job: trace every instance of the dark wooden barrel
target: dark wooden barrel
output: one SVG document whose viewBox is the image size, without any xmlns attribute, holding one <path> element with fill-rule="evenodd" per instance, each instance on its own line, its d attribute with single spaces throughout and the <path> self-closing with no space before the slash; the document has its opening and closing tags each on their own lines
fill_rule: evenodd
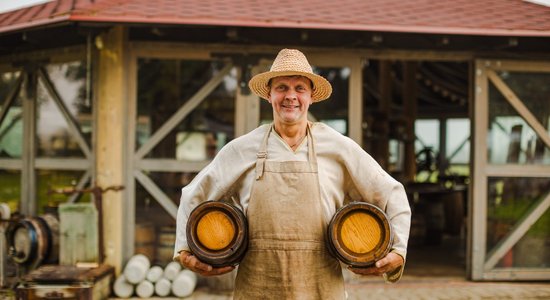
<svg viewBox="0 0 550 300">
<path fill-rule="evenodd" d="M 24 218 L 16 222 L 10 224 L 7 230 L 6 235 L 9 252 L 14 262 L 18 264 L 28 266 L 33 268 L 46 263 L 50 264 L 58 262 L 59 256 L 59 222 L 57 218 L 49 213 L 41 216 Z"/>
<path fill-rule="evenodd" d="M 335 214 L 329 224 L 328 231 L 329 248 L 338 259 L 344 263 L 356 267 L 367 267 L 371 266 L 378 260 L 384 257 L 391 249 L 393 242 L 393 232 L 391 226 L 387 217 L 383 211 L 377 207 L 371 204 L 363 202 L 353 202 L 340 208 Z"/>
<path fill-rule="evenodd" d="M 248 230 L 246 218 L 243 212 L 238 208 L 231 204 L 218 201 L 207 201 L 197 206 L 191 213 L 188 220 L 186 234 L 189 247 L 192 253 L 200 260 L 213 266 L 218 267 L 238 264 L 246 252 L 248 244 Z"/>
</svg>

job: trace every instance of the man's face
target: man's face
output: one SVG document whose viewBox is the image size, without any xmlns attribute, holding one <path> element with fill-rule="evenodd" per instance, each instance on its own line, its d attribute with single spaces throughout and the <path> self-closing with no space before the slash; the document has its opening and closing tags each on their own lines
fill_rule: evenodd
<svg viewBox="0 0 550 300">
<path fill-rule="evenodd" d="M 269 101 L 273 107 L 274 119 L 275 123 L 280 122 L 287 124 L 294 124 L 303 121 L 307 121 L 307 114 L 309 106 L 312 102 L 311 96 L 312 90 L 312 86 L 311 82 L 308 78 L 301 76 L 283 76 L 281 77 L 276 77 L 271 80 L 271 86 L 269 96 Z"/>
</svg>

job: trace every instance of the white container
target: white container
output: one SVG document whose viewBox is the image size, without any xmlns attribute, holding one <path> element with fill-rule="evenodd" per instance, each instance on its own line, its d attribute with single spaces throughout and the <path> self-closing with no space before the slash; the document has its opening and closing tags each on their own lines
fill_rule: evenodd
<svg viewBox="0 0 550 300">
<path fill-rule="evenodd" d="M 177 262 L 172 262 L 168 263 L 164 270 L 164 272 L 163 276 L 167 279 L 173 281 L 180 272 L 182 268 L 181 269 L 181 265 Z"/>
<path fill-rule="evenodd" d="M 196 286 L 197 282 L 197 275 L 193 272 L 187 269 L 183 269 L 177 276 L 172 283 L 172 292 L 175 296 L 180 297 L 185 297 L 190 296 L 193 292 Z"/>
<path fill-rule="evenodd" d="M 160 279 L 162 278 L 164 272 L 161 266 L 152 266 L 148 271 L 146 277 L 147 280 L 153 283 L 155 283 Z"/>
<path fill-rule="evenodd" d="M 130 258 L 124 269 L 123 273 L 125 276 L 127 281 L 133 284 L 137 284 L 143 281 L 146 277 L 148 271 L 150 267 L 150 261 L 145 255 L 141 254 L 137 254 Z"/>
<path fill-rule="evenodd" d="M 172 284 L 169 279 L 164 278 L 160 278 L 155 284 L 155 294 L 161 297 L 164 297 L 169 295 L 171 290 L 171 286 Z"/>
<path fill-rule="evenodd" d="M 136 290 L 136 294 L 141 298 L 150 298 L 154 293 L 155 289 L 154 284 L 146 280 L 144 280 L 137 285 Z"/>
<path fill-rule="evenodd" d="M 113 287 L 114 294 L 119 298 L 128 298 L 133 295 L 134 290 L 134 286 L 128 282 L 123 274 L 121 274 L 115 281 Z"/>
</svg>

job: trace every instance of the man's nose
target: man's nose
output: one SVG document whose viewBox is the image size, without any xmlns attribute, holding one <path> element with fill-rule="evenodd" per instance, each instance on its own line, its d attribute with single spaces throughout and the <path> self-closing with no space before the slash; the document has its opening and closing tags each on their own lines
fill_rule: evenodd
<svg viewBox="0 0 550 300">
<path fill-rule="evenodd" d="M 290 89 L 286 92 L 285 97 L 287 99 L 293 99 L 291 100 L 297 99 L 297 94 L 295 90 L 291 89 Z"/>
</svg>

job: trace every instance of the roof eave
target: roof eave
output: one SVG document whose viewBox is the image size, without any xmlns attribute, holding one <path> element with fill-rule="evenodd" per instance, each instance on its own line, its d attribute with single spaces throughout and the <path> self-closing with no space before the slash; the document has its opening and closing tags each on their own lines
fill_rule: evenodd
<svg viewBox="0 0 550 300">
<path fill-rule="evenodd" d="M 44 19 L 23 23 L 14 24 L 3 27 L 0 27 L 0 33 L 6 33 L 24 30 L 26 29 L 30 29 L 52 25 L 57 23 L 61 23 L 69 20 L 71 15 L 63 15 L 55 17 Z"/>
<path fill-rule="evenodd" d="M 289 28 L 304 29 L 337 30 L 364 31 L 375 32 L 410 33 L 452 35 L 500 36 L 529 37 L 550 37 L 550 31 L 524 30 L 488 29 L 449 27 L 411 26 L 387 25 L 371 25 L 347 24 L 333 24 L 310 22 L 301 22 L 269 21 L 264 22 L 247 20 L 231 19 L 191 18 L 186 19 L 178 18 L 153 18 L 137 17 L 115 16 L 106 16 L 72 15 L 69 20 L 76 21 L 118 23 L 131 23 L 175 25 L 200 25 L 223 26 L 255 27 L 264 28 Z"/>
<path fill-rule="evenodd" d="M 190 18 L 186 19 L 178 18 L 153 18 L 137 17 L 115 16 L 96 16 L 72 14 L 68 14 L 60 16 L 46 19 L 0 27 L 0 33 L 4 33 L 39 27 L 67 21 L 78 22 L 126 24 L 153 24 L 176 25 L 233 26 L 243 27 L 276 28 L 314 29 L 323 30 L 344 30 L 357 31 L 426 34 L 457 35 L 494 36 L 537 37 L 550 37 L 550 31 L 524 30 L 488 29 L 449 27 L 416 26 L 382 25 L 338 24 L 310 22 L 302 22 L 270 21 L 263 22 L 257 21 L 233 19 Z"/>
</svg>

